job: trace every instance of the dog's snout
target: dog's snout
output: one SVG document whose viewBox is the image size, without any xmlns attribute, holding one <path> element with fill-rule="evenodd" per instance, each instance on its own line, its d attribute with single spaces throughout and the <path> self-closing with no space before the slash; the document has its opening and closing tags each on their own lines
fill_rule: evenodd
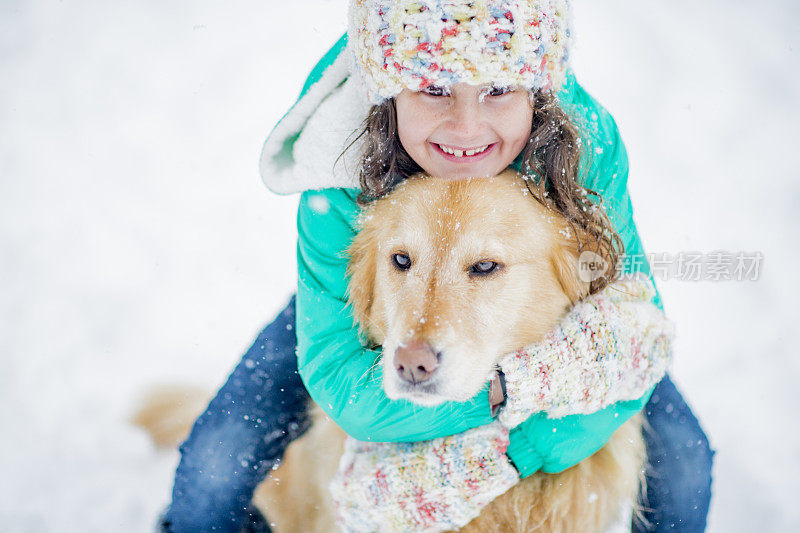
<svg viewBox="0 0 800 533">
<path fill-rule="evenodd" d="M 410 341 L 397 348 L 394 357 L 394 366 L 400 378 L 411 383 L 419 383 L 428 380 L 438 368 L 439 364 L 440 355 L 427 343 L 419 341 Z"/>
</svg>

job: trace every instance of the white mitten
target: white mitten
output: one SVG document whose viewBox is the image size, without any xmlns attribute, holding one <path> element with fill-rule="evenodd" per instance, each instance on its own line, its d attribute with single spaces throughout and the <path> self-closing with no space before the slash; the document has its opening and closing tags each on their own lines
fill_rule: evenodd
<svg viewBox="0 0 800 533">
<path fill-rule="evenodd" d="M 339 525 L 347 532 L 437 532 L 461 528 L 478 515 L 485 506 L 519 482 L 518 474 L 505 455 L 509 441 L 507 428 L 496 422 L 448 437 L 412 443 L 377 443 L 363 442 L 348 438 L 338 471 L 330 486 Z"/>
<path fill-rule="evenodd" d="M 655 293 L 652 283 L 644 275 L 616 282 L 575 304 L 554 330 L 540 342 L 506 356 L 500 361 L 500 368 L 505 375 L 506 403 L 500 412 L 499 419 L 506 427 L 513 428 L 537 412 L 546 412 L 552 418 L 575 414 L 590 414 L 618 401 L 638 399 L 663 377 L 671 360 L 674 326 L 651 301 Z"/>
</svg>

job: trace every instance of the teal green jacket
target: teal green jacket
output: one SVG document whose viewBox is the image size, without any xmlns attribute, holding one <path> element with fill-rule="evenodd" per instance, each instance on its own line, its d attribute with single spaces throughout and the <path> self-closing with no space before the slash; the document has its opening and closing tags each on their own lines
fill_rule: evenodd
<svg viewBox="0 0 800 533">
<path fill-rule="evenodd" d="M 331 418 L 353 437 L 360 440 L 383 442 L 424 440 L 454 434 L 492 421 L 486 388 L 468 403 L 451 402 L 435 407 L 421 407 L 402 400 L 389 400 L 381 387 L 381 365 L 375 364 L 381 352 L 364 348 L 346 300 L 346 249 L 357 232 L 357 189 L 330 188 L 303 192 L 298 211 L 298 241 L 297 350 L 299 371 L 312 397 Z M 643 249 L 633 221 L 631 203 L 627 190 L 628 164 L 626 152 L 613 117 L 583 90 L 571 73 L 559 96 L 561 104 L 582 131 L 584 145 L 582 165 L 583 184 L 601 194 L 612 222 L 622 238 L 628 255 L 642 256 Z M 546 413 L 538 413 L 511 431 L 508 456 L 523 477 L 538 471 L 559 472 L 576 464 L 602 447 L 618 427 L 641 410 L 653 390 L 638 400 L 620 402 L 591 415 L 575 415 L 551 420 Z M 303 90 L 303 95 L 342 51 L 345 41 L 341 38 L 313 70 Z M 625 267 L 650 272 L 646 261 L 627 261 Z M 284 141 L 290 148 L 293 138 Z"/>
</svg>

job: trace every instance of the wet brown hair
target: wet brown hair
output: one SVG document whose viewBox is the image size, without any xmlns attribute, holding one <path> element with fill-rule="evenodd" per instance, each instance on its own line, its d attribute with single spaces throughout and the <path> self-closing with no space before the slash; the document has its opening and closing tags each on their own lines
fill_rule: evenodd
<svg viewBox="0 0 800 533">
<path fill-rule="evenodd" d="M 624 252 L 624 245 L 602 208 L 603 198 L 596 192 L 580 185 L 582 146 L 579 132 L 551 92 L 539 91 L 530 95 L 533 112 L 530 139 L 521 153 L 522 171 L 527 176 L 539 176 L 545 179 L 525 179 L 534 199 L 559 211 L 573 228 L 579 251 L 591 251 L 601 256 L 608 266 L 603 276 L 591 282 L 590 293 L 598 292 L 615 278 L 620 257 Z M 373 106 L 354 139 L 344 151 L 351 149 L 360 138 L 365 138 L 360 161 L 359 181 L 362 191 L 357 200 L 362 206 L 386 195 L 398 184 L 415 173 L 424 171 L 410 156 L 399 141 L 395 101 L 393 97 L 382 104 Z"/>
</svg>

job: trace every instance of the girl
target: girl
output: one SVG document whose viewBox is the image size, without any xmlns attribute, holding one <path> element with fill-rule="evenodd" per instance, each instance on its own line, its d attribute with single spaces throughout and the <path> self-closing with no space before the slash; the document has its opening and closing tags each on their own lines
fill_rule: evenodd
<svg viewBox="0 0 800 533">
<path fill-rule="evenodd" d="M 288 443 L 304 431 L 306 394 L 295 364 L 314 398 L 350 435 L 363 440 L 386 441 L 424 440 L 460 432 L 492 421 L 486 391 L 467 403 L 420 409 L 388 400 L 374 381 L 361 379 L 376 357 L 365 355 L 344 300 L 346 259 L 341 254 L 356 231 L 357 199 L 377 198 L 402 179 L 420 170 L 445 178 L 496 174 L 510 164 L 544 180 L 558 204 L 578 206 L 581 200 L 569 197 L 573 181 L 600 193 L 629 258 L 643 255 L 626 189 L 627 157 L 612 117 L 584 92 L 566 68 L 566 5 L 557 1 L 448 2 L 352 1 L 349 48 L 356 54 L 356 76 L 350 76 L 344 36 L 323 58 L 311 74 L 299 100 L 271 134 L 262 155 L 262 174 L 273 191 L 290 192 L 304 190 L 298 214 L 298 290 L 296 319 L 294 300 L 261 334 L 181 446 L 182 460 L 177 470 L 172 503 L 161 525 L 165 531 L 237 531 L 243 522 L 252 530 L 268 530 L 262 518 L 248 507 L 254 489 L 280 457 Z M 668 377 L 651 393 L 631 402 L 620 402 L 590 415 L 552 419 L 536 414 L 512 430 L 508 456 L 523 477 L 539 470 L 558 472 L 592 454 L 615 429 L 643 406 L 652 432 L 646 436 L 652 469 L 648 474 L 646 517 L 656 530 L 703 530 L 709 501 L 711 452 L 704 434 Z M 343 136 L 355 130 L 364 115 L 361 162 L 351 148 L 337 165 L 324 154 L 341 152 Z M 647 269 L 647 265 L 628 261 L 624 267 Z M 362 85 L 374 106 L 368 109 Z"/>
</svg>

